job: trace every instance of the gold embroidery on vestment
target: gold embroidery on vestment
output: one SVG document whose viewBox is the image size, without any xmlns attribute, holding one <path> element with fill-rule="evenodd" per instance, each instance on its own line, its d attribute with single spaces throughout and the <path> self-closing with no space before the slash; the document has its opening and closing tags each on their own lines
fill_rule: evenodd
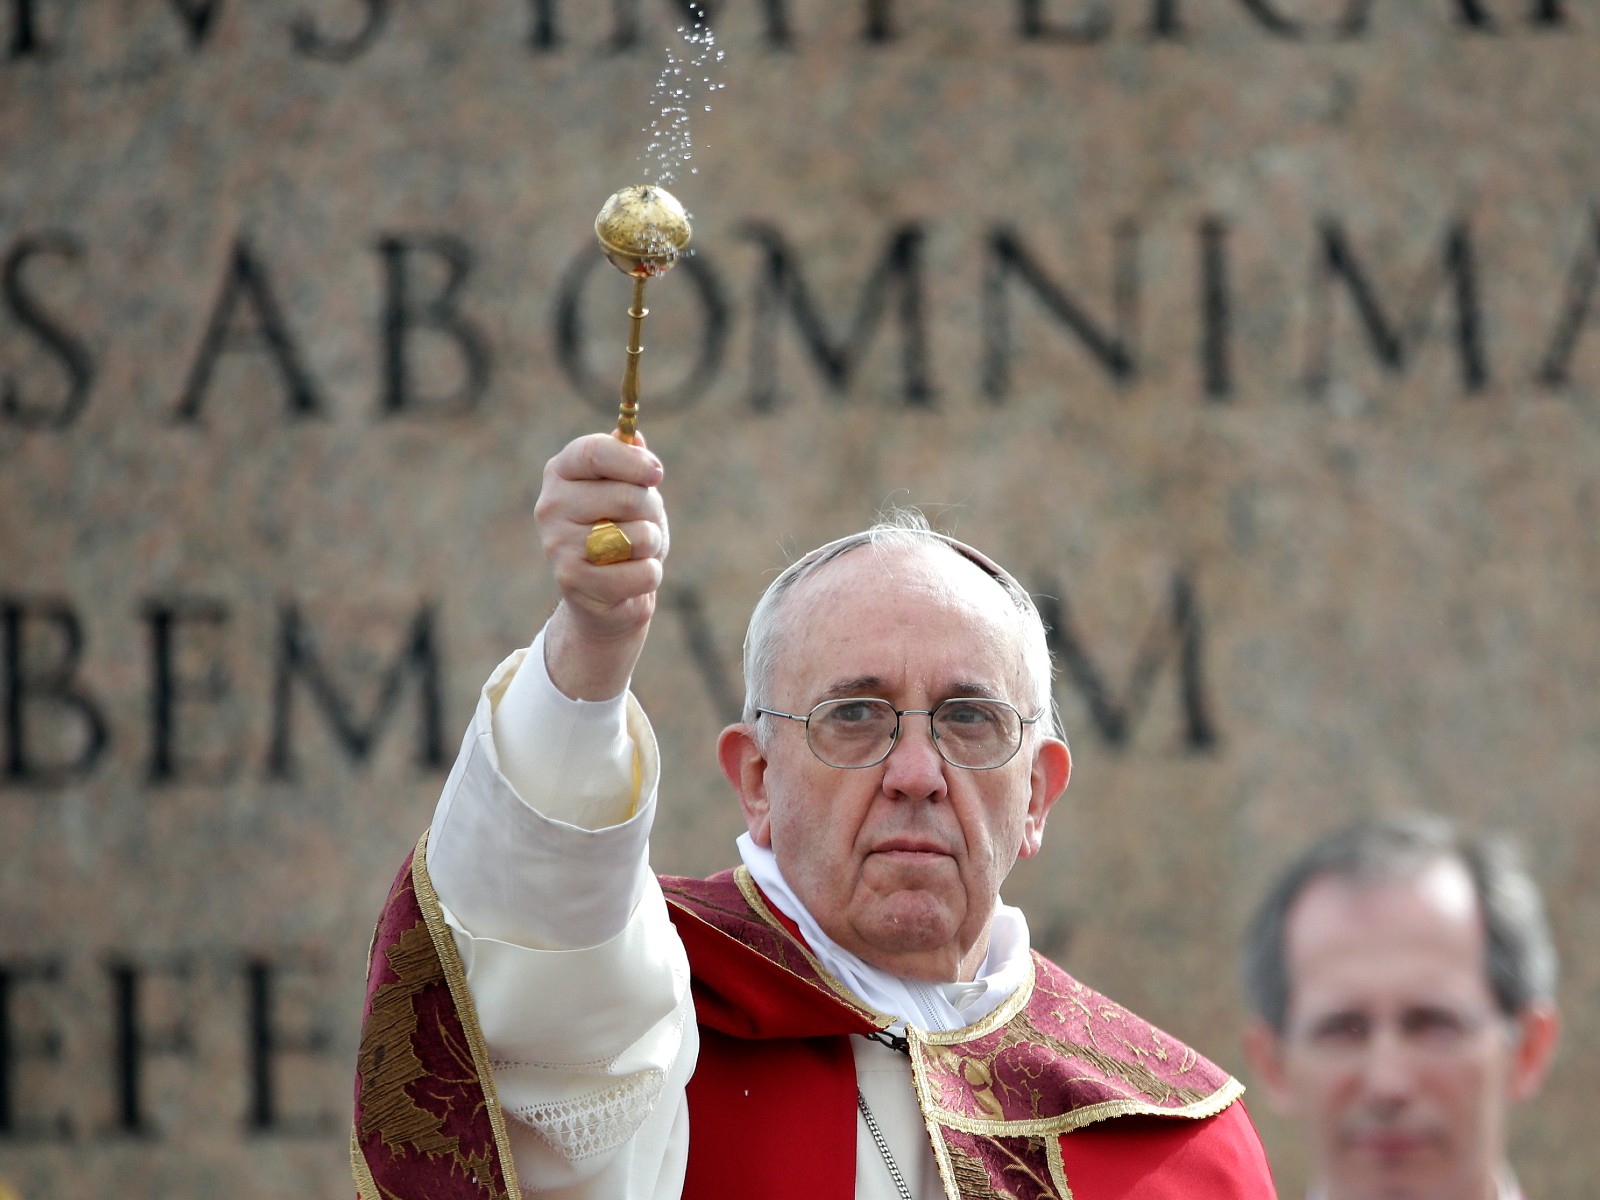
<svg viewBox="0 0 1600 1200">
<path fill-rule="evenodd" d="M 390 1150 L 408 1149 L 432 1156 L 458 1153 L 458 1138 L 442 1134 L 444 1120 L 415 1104 L 406 1087 L 427 1074 L 413 1046 L 418 1020 L 414 1005 L 415 995 L 438 978 L 437 961 L 425 922 L 420 920 L 385 951 L 386 958 L 397 979 L 374 990 L 358 1056 L 358 1069 L 362 1082 L 362 1138 L 377 1132 Z"/>
<path fill-rule="evenodd" d="M 521 1193 L 486 1048 L 454 939 L 443 916 L 426 870 L 426 831 L 414 850 L 410 878 L 422 919 L 385 950 L 386 958 L 398 979 L 375 989 L 359 1052 L 358 1070 L 362 1083 L 362 1121 L 351 1137 L 352 1170 L 363 1200 L 388 1200 L 392 1194 L 378 1186 L 359 1142 L 376 1130 L 386 1148 L 405 1148 L 433 1157 L 449 1155 L 452 1167 L 495 1200 L 507 1200 Z M 467 1090 L 478 1089 L 494 1137 L 494 1152 L 463 1153 L 458 1138 L 442 1134 L 443 1120 L 417 1105 L 405 1088 L 426 1073 L 412 1043 L 418 1020 L 413 998 L 424 987 L 438 983 L 441 977 L 450 991 L 466 1045 L 437 1028 L 458 1073 L 444 1082 Z M 496 1187 L 496 1165 L 507 1190 Z"/>
<path fill-rule="evenodd" d="M 418 842 L 413 858 L 412 882 L 466 1038 L 472 1066 L 483 1091 L 484 1103 L 493 1132 L 501 1178 L 505 1181 L 507 1197 L 520 1197 L 521 1189 L 486 1044 L 453 935 L 444 919 L 426 867 L 426 848 L 429 832 L 425 830 Z M 474 1168 L 483 1171 L 490 1180 L 494 1177 L 493 1166 L 486 1158 L 482 1164 L 457 1159 L 471 1178 L 477 1179 Z"/>
</svg>

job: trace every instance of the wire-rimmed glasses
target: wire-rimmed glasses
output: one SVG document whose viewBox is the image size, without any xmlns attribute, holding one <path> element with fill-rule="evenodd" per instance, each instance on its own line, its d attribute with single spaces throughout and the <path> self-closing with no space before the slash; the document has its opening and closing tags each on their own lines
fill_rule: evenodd
<svg viewBox="0 0 1600 1200">
<path fill-rule="evenodd" d="M 1044 710 L 1025 718 L 1013 705 L 1001 700 L 977 697 L 956 697 L 944 700 L 932 710 L 897 710 L 885 698 L 849 697 L 822 701 L 804 715 L 757 707 L 756 713 L 802 722 L 806 726 L 808 746 L 819 760 L 835 768 L 856 769 L 874 766 L 886 759 L 896 745 L 901 731 L 901 718 L 906 715 L 929 715 L 933 743 L 943 759 L 951 765 L 971 770 L 993 770 L 1012 760 L 1021 745 L 1023 729 L 1041 719 Z"/>
</svg>

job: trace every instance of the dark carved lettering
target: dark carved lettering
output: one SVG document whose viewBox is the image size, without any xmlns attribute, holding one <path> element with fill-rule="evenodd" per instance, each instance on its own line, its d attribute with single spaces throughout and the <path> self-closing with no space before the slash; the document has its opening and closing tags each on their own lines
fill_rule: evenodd
<svg viewBox="0 0 1600 1200">
<path fill-rule="evenodd" d="M 1465 29 L 1482 33 L 1497 33 L 1501 28 L 1494 13 L 1480 0 L 1454 0 L 1455 23 Z M 1562 25 L 1566 18 L 1563 0 L 1531 0 L 1528 12 L 1529 25 Z M 1371 5 L 1371 0 L 1362 0 L 1362 23 L 1364 27 L 1366 11 Z"/>
<path fill-rule="evenodd" d="M 728 309 L 719 280 L 702 254 L 681 259 L 668 278 L 654 286 L 680 289 L 686 283 L 692 285 L 702 311 L 697 359 L 679 384 L 662 389 L 651 378 L 645 392 L 649 412 L 676 412 L 690 407 L 709 391 L 721 370 L 728 327 Z M 612 373 L 601 376 L 590 369 L 584 353 L 588 340 L 582 317 L 584 291 L 597 268 L 603 282 L 615 288 L 617 276 L 600 255 L 587 248 L 576 257 L 558 284 L 555 319 L 558 359 L 576 392 L 600 412 L 611 414 L 616 411 L 621 366 L 614 357 L 606 363 Z M 619 314 L 627 308 L 627 289 L 617 289 Z"/>
<path fill-rule="evenodd" d="M 1232 392 L 1230 344 L 1231 330 L 1231 310 L 1226 243 L 1229 227 L 1222 218 L 1211 217 L 1202 221 L 1199 227 L 1201 246 L 1201 282 L 1200 307 L 1202 323 L 1201 354 L 1204 392 L 1210 400 L 1219 401 L 1228 399 Z"/>
<path fill-rule="evenodd" d="M 151 745 L 148 778 L 152 783 L 165 784 L 181 781 L 220 784 L 230 780 L 238 758 L 230 753 L 225 760 L 202 763 L 182 760 L 177 717 L 185 700 L 212 707 L 226 700 L 231 688 L 224 662 L 214 657 L 203 672 L 184 673 L 179 634 L 185 626 L 216 630 L 228 624 L 229 610 L 219 601 L 199 598 L 182 597 L 146 603 L 142 613 L 149 626 L 152 662 L 151 685 Z"/>
<path fill-rule="evenodd" d="M 17 380 L 8 373 L 0 387 L 0 413 L 8 420 L 27 428 L 64 428 L 74 421 L 86 403 L 93 377 L 93 365 L 87 346 L 50 317 L 25 286 L 23 272 L 29 260 L 49 254 L 76 263 L 85 252 L 77 241 L 65 233 L 48 233 L 17 240 L 0 265 L 0 291 L 7 306 L 22 326 L 32 332 L 45 349 L 59 364 L 68 382 L 65 395 L 52 402 L 27 401 Z"/>
<path fill-rule="evenodd" d="M 192 46 L 198 48 L 203 45 L 210 33 L 214 19 L 220 7 L 221 0 L 171 0 L 172 6 L 185 25 Z"/>
<path fill-rule="evenodd" d="M 724 723 L 740 721 L 743 706 L 741 696 L 733 675 L 728 671 L 704 612 L 703 600 L 699 592 L 691 587 L 663 589 L 661 600 L 677 614 L 688 647 L 690 658 L 698 668 L 713 706 Z"/>
<path fill-rule="evenodd" d="M 119 1134 L 135 1137 L 156 1137 L 161 1132 L 151 1120 L 144 1104 L 144 1075 L 148 1058 L 155 1054 L 192 1056 L 195 1046 L 188 1014 L 187 993 L 192 974 L 189 963 L 181 957 L 159 965 L 141 965 L 114 958 L 106 966 L 111 989 L 113 1013 L 113 1057 L 116 1116 L 113 1128 Z M 149 984 L 156 981 L 170 983 L 179 1013 L 168 1023 L 155 1030 L 146 1028 L 145 1011 Z"/>
<path fill-rule="evenodd" d="M 1239 0 L 1240 4 L 1262 29 L 1274 35 L 1287 39 L 1299 39 L 1307 37 L 1311 31 L 1304 25 L 1285 16 L 1266 0 Z M 1180 10 L 1181 0 L 1152 0 L 1150 34 L 1152 38 L 1174 40 L 1182 38 L 1185 32 Z M 1368 0 L 1350 0 L 1354 6 L 1362 7 Z M 1342 25 L 1347 29 L 1351 26 L 1348 15 Z"/>
<path fill-rule="evenodd" d="M 892 18 L 892 10 L 893 0 L 865 0 L 865 14 L 864 39 L 870 42 L 881 43 L 891 41 L 895 36 Z"/>
<path fill-rule="evenodd" d="M 612 26 L 607 45 L 612 52 L 633 51 L 645 43 L 638 14 L 640 0 L 611 0 Z M 552 51 L 563 45 L 557 14 L 557 0 L 530 0 L 530 23 L 526 45 L 540 53 Z M 765 26 L 764 39 L 768 47 L 774 49 L 791 49 L 794 40 L 787 9 L 788 0 L 761 0 Z M 678 9 L 685 21 L 692 25 L 713 24 L 720 6 L 711 4 L 706 0 L 669 0 L 670 6 Z"/>
<path fill-rule="evenodd" d="M 302 14 L 296 18 L 291 27 L 291 41 L 295 50 L 306 57 L 340 63 L 353 61 L 367 51 L 382 32 L 388 13 L 388 0 L 364 0 L 366 11 L 365 21 L 357 31 L 345 38 L 329 38 L 320 32 L 315 22 L 310 16 Z"/>
<path fill-rule="evenodd" d="M 490 374 L 490 354 L 484 336 L 457 311 L 458 293 L 472 266 L 471 248 L 461 239 L 447 233 L 425 237 L 383 236 L 376 245 L 384 266 L 385 301 L 381 322 L 384 370 L 381 405 L 385 413 L 410 413 L 459 414 L 475 409 L 487 387 Z M 465 376 L 453 394 L 434 397 L 418 396 L 413 358 L 416 352 L 416 333 L 430 331 L 448 339 L 454 345 Z M 418 297 L 413 264 L 427 256 L 445 267 L 444 282 L 427 298 Z"/>
<path fill-rule="evenodd" d="M 246 238 L 242 234 L 235 242 L 228 271 L 174 415 L 178 421 L 198 421 L 202 403 L 218 358 L 229 350 L 266 350 L 280 373 L 293 413 L 302 416 L 319 415 L 320 404 L 267 280 Z M 246 299 L 257 317 L 254 327 L 234 329 L 234 314 L 241 301 Z"/>
<path fill-rule="evenodd" d="M 29 57 L 43 57 L 49 49 L 39 37 L 35 20 L 35 0 L 11 0 L 11 31 L 7 49 L 7 61 L 13 61 Z"/>
<path fill-rule="evenodd" d="M 1071 329 L 1118 384 L 1126 384 L 1138 374 L 1136 365 L 1139 306 L 1138 226 L 1126 221 L 1115 229 L 1114 336 L 1102 332 L 1065 290 L 1048 277 L 1014 232 L 1001 226 L 990 233 L 983 282 L 982 324 L 984 345 L 980 384 L 983 396 L 997 403 L 1009 393 L 1011 384 L 1012 339 L 1008 281 L 1018 276 L 1061 324 Z"/>
<path fill-rule="evenodd" d="M 82 627 L 76 611 L 63 600 L 23 601 L 8 597 L 0 600 L 0 639 L 3 643 L 5 692 L 4 722 L 7 744 L 4 778 L 9 782 L 41 786 L 57 785 L 88 775 L 108 743 L 107 726 L 99 708 L 77 684 L 77 671 L 83 643 Z M 77 754 L 43 762 L 31 738 L 38 730 L 27 718 L 35 707 L 47 706 L 74 714 L 83 729 Z M 60 647 L 52 662 L 38 663 L 41 653 L 30 649 L 29 627 L 54 627 Z M 52 727 L 57 744 L 66 740 L 64 729 Z"/>
<path fill-rule="evenodd" d="M 18 1029 L 18 992 L 32 982 L 52 988 L 62 979 L 63 969 L 60 959 L 0 960 L 0 1141 L 58 1141 L 71 1139 L 74 1133 L 70 1116 L 62 1111 L 51 1116 L 27 1115 L 20 1104 L 24 1060 L 35 1059 L 53 1063 L 60 1061 L 63 1043 L 59 1029 L 45 1028 L 28 1034 Z M 51 1005 L 36 1005 L 41 1011 L 52 1011 Z"/>
<path fill-rule="evenodd" d="M 317 654 L 316 638 L 305 623 L 297 607 L 289 605 L 280 614 L 279 656 L 275 671 L 272 738 L 267 769 L 273 777 L 288 780 L 298 776 L 292 745 L 294 683 L 301 679 L 332 724 L 334 735 L 352 760 L 360 762 L 367 760 L 377 737 L 398 704 L 407 673 L 417 675 L 420 693 L 417 765 L 434 770 L 445 766 L 442 726 L 441 673 L 434 642 L 434 611 L 425 605 L 413 620 L 407 641 L 380 685 L 370 718 L 364 722 L 352 712 L 352 705 L 336 690 Z"/>
<path fill-rule="evenodd" d="M 324 1055 L 332 1042 L 326 1030 L 315 1026 L 293 1037 L 282 1031 L 279 1020 L 281 982 L 292 971 L 320 981 L 320 973 L 303 964 L 292 966 L 253 958 L 245 964 L 247 1012 L 248 1102 L 244 1128 L 254 1135 L 313 1136 L 328 1133 L 336 1123 L 328 1112 L 292 1117 L 283 1113 L 277 1071 L 278 1059 L 287 1054 Z"/>
<path fill-rule="evenodd" d="M 1481 33 L 1496 33 L 1499 27 L 1492 12 L 1479 0 L 1446 0 L 1453 5 L 1454 23 L 1463 29 Z M 1343 32 L 1351 36 L 1363 36 L 1368 32 L 1373 0 L 1351 0 L 1350 8 L 1343 23 Z M 1541 24 L 1541 10 L 1555 7 L 1558 21 L 1560 0 L 1535 0 L 1529 21 Z"/>
<path fill-rule="evenodd" d="M 1104 41 L 1112 30 L 1112 15 L 1103 3 L 1095 3 L 1071 21 L 1053 24 L 1047 19 L 1046 8 L 1048 0 L 1019 0 L 1019 37 L 1025 41 L 1052 41 L 1083 44 Z"/>
<path fill-rule="evenodd" d="M 637 47 L 641 40 L 638 12 L 638 0 L 612 0 L 613 25 L 609 45 L 613 51 L 626 51 Z M 716 9 L 706 0 L 672 0 L 679 10 L 683 21 L 694 26 L 712 23 Z"/>
<path fill-rule="evenodd" d="M 1600 205 L 1593 210 L 1588 243 L 1573 262 L 1564 304 L 1549 348 L 1537 372 L 1538 381 L 1550 387 L 1560 387 L 1568 381 L 1570 367 L 1581 333 L 1591 322 L 1597 284 L 1600 280 Z"/>
<path fill-rule="evenodd" d="M 1440 273 L 1426 273 L 1418 289 L 1420 297 L 1409 318 L 1391 321 L 1349 246 L 1342 227 L 1333 219 L 1321 222 L 1322 252 L 1313 301 L 1313 334 L 1306 379 L 1308 389 L 1314 396 L 1324 393 L 1331 375 L 1332 305 L 1328 298 L 1329 284 L 1335 277 L 1344 280 L 1376 357 L 1391 371 L 1403 371 L 1427 326 L 1431 301 L 1441 282 L 1450 281 L 1455 307 L 1455 340 L 1460 359 L 1463 384 L 1468 391 L 1482 391 L 1489 379 L 1470 230 L 1464 219 L 1452 224 L 1446 232 Z"/>
<path fill-rule="evenodd" d="M 1219 744 L 1219 733 L 1211 713 L 1203 671 L 1203 626 L 1193 583 L 1187 571 L 1178 571 L 1172 581 L 1168 614 L 1156 618 L 1137 649 L 1129 680 L 1120 699 L 1113 695 L 1075 628 L 1065 596 L 1054 586 L 1035 590 L 1054 654 L 1062 665 L 1064 675 L 1082 697 L 1094 727 L 1108 745 L 1120 748 L 1130 744 L 1134 725 L 1145 711 L 1158 675 L 1176 650 L 1179 696 L 1184 722 L 1182 745 L 1190 753 L 1208 753 Z"/>
<path fill-rule="evenodd" d="M 904 403 L 909 407 L 930 408 L 935 393 L 929 375 L 921 249 L 925 235 L 920 226 L 910 223 L 893 232 L 885 254 L 863 287 L 853 326 L 841 343 L 834 345 L 818 306 L 814 304 L 799 270 L 800 255 L 794 253 L 774 226 L 753 223 L 744 231 L 766 251 L 766 268 L 760 275 L 752 309 L 752 369 L 750 405 L 758 411 L 770 411 L 777 404 L 776 331 L 779 308 L 786 305 L 808 350 L 834 393 L 847 392 L 883 315 L 891 287 L 898 296 L 897 314 L 901 337 Z"/>
<path fill-rule="evenodd" d="M 555 8 L 555 0 L 530 0 L 531 20 L 527 43 L 531 49 L 543 52 L 554 50 L 562 44 L 557 26 Z"/>
<path fill-rule="evenodd" d="M 1478 0 L 1456 0 L 1456 19 L 1462 26 L 1486 32 L 1493 32 L 1496 27 L 1492 16 Z"/>
</svg>

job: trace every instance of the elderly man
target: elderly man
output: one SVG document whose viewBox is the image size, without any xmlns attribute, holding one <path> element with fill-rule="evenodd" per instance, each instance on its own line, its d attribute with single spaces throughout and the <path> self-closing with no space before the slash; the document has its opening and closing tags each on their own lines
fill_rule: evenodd
<svg viewBox="0 0 1600 1200">
<path fill-rule="evenodd" d="M 716 751 L 746 818 L 739 868 L 704 881 L 655 877 L 646 844 L 658 800 L 654 735 L 627 688 L 650 624 L 668 546 L 659 461 L 645 448 L 597 435 L 572 442 L 549 463 L 535 515 L 561 598 L 542 634 L 490 677 L 429 831 L 396 882 L 375 935 L 357 1081 L 352 1163 L 362 1197 L 496 1197 L 526 1193 L 581 1197 L 931 1200 L 936 1197 L 1265 1198 L 1274 1194 L 1259 1143 L 1228 1074 L 1029 951 L 1027 921 L 998 894 L 1016 859 L 1038 852 L 1048 812 L 1069 779 L 1069 750 L 1054 728 L 1048 644 L 1027 592 L 982 554 L 914 522 L 837 541 L 797 561 L 773 583 L 753 614 L 745 649 L 745 719 L 722 732 Z"/>
<path fill-rule="evenodd" d="M 1521 1194 L 1505 1161 L 1508 1110 L 1540 1087 L 1557 1041 L 1558 1019 L 1553 1003 L 1556 960 L 1537 888 L 1504 840 L 1468 838 L 1439 816 L 1406 815 L 1364 821 L 1314 843 L 1272 888 L 1248 931 L 1244 978 L 1255 1018 L 1246 1034 L 1246 1054 L 1277 1108 L 1302 1122 L 1313 1152 L 1316 1200 L 1517 1200 Z"/>
</svg>

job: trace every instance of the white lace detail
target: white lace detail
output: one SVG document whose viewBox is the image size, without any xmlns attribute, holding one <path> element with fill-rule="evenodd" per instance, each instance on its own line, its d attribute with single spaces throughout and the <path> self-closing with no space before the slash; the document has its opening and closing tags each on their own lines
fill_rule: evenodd
<svg viewBox="0 0 1600 1200">
<path fill-rule="evenodd" d="M 529 1059 L 511 1059 L 491 1057 L 489 1061 L 493 1071 L 497 1073 L 515 1070 L 523 1070 L 592 1075 L 604 1075 L 617 1060 L 614 1056 L 578 1062 L 562 1061 L 548 1061 Z"/>
<path fill-rule="evenodd" d="M 664 1088 L 665 1072 L 651 1069 L 618 1081 L 614 1086 L 571 1098 L 518 1107 L 510 1111 L 571 1163 L 613 1151 L 633 1137 L 658 1100 Z"/>
</svg>

